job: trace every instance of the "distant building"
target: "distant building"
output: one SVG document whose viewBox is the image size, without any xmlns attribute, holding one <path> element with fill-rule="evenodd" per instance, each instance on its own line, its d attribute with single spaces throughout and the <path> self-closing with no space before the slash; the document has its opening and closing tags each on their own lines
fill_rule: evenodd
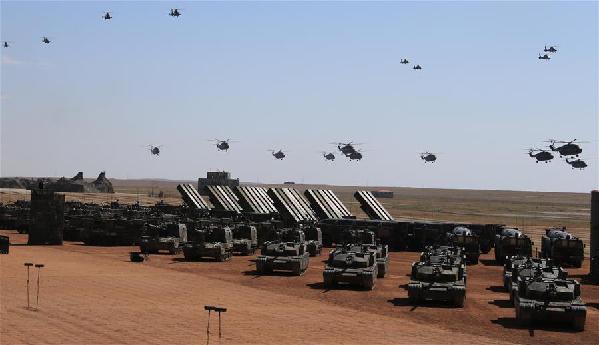
<svg viewBox="0 0 599 345">
<path fill-rule="evenodd" d="M 234 187 L 239 186 L 239 179 L 232 179 L 230 172 L 222 171 L 215 172 L 207 172 L 207 178 L 198 178 L 198 192 L 202 195 L 207 195 L 206 186 L 225 186 Z"/>
<path fill-rule="evenodd" d="M 394 196 L 394 192 L 389 190 L 375 190 L 377 191 L 372 191 L 373 196 L 379 198 L 393 198 Z"/>
<path fill-rule="evenodd" d="M 285 181 L 284 184 L 287 185 L 293 185 L 296 183 L 292 181 Z"/>
</svg>

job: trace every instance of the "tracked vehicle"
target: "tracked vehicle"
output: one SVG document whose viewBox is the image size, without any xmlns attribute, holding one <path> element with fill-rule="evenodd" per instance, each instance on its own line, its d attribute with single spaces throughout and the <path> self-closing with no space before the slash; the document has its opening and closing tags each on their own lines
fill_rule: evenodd
<svg viewBox="0 0 599 345">
<path fill-rule="evenodd" d="M 376 279 L 378 274 L 378 267 L 376 259 L 376 253 L 370 250 L 362 250 L 362 246 L 354 246 L 348 245 L 341 248 L 337 248 L 331 252 L 323 273 L 324 287 L 328 289 L 334 288 L 338 284 L 344 284 L 361 287 L 367 290 L 372 290 L 375 286 Z"/>
<path fill-rule="evenodd" d="M 518 292 L 519 281 L 523 280 L 527 280 L 539 277 L 550 279 L 567 279 L 567 272 L 563 270 L 563 268 L 554 264 L 551 260 L 545 259 L 536 259 L 528 258 L 528 260 L 512 269 L 511 279 L 508 283 L 508 291 L 510 294 L 510 302 L 513 303 L 514 299 Z"/>
<path fill-rule="evenodd" d="M 143 253 L 157 253 L 161 251 L 168 251 L 169 254 L 175 254 L 181 252 L 181 243 L 187 242 L 187 229 L 185 224 L 169 223 L 158 226 L 150 224 L 147 224 L 145 229 L 140 239 L 140 251 Z"/>
<path fill-rule="evenodd" d="M 513 269 L 523 264 L 530 259 L 530 257 L 521 255 L 513 256 L 506 257 L 504 261 L 503 274 L 503 286 L 508 293 L 510 290 L 512 278 L 512 273 Z"/>
<path fill-rule="evenodd" d="M 311 256 L 317 256 L 321 254 L 323 243 L 322 237 L 322 233 L 321 229 L 315 226 L 308 226 L 303 228 L 304 234 L 305 232 L 307 250 Z"/>
<path fill-rule="evenodd" d="M 478 262 L 481 250 L 480 249 L 479 237 L 472 232 L 468 227 L 459 226 L 452 229 L 452 231 L 447 234 L 447 241 L 450 245 L 463 248 L 467 263 L 473 264 L 477 264 Z"/>
<path fill-rule="evenodd" d="M 242 224 L 237 226 L 233 228 L 233 252 L 242 255 L 247 255 L 254 254 L 258 244 L 257 237 L 257 230 L 255 226 L 251 225 Z"/>
<path fill-rule="evenodd" d="M 567 232 L 566 227 L 560 228 L 550 228 L 546 229 L 546 233 L 542 236 L 541 249 L 541 256 L 545 258 L 550 258 L 558 264 L 563 264 L 570 265 L 574 267 L 580 268 L 584 259 L 584 245 L 581 239 L 578 238 Z"/>
<path fill-rule="evenodd" d="M 293 229 L 283 229 L 280 234 L 281 239 L 279 240 L 265 242 L 261 249 L 261 253 L 256 260 L 256 270 L 258 274 L 268 274 L 274 271 L 288 271 L 295 275 L 302 275 L 308 267 L 309 263 L 309 254 L 306 248 L 304 231 Z"/>
<path fill-rule="evenodd" d="M 188 233 L 188 241 L 183 248 L 184 257 L 186 261 L 199 260 L 205 258 L 211 258 L 220 262 L 225 261 L 230 259 L 232 255 L 233 245 L 232 230 L 227 226 L 211 226 L 206 228 L 192 231 Z"/>
<path fill-rule="evenodd" d="M 549 278 L 537 277 L 532 279 L 520 280 L 517 294 L 515 299 L 516 319 L 522 326 L 527 326 L 536 321 L 556 321 L 570 323 L 575 330 L 580 331 L 584 330 L 586 318 L 586 307 L 580 296 L 580 285 L 577 280 L 567 279 L 555 279 Z"/>
<path fill-rule="evenodd" d="M 532 256 L 532 245 L 534 244 L 529 237 L 524 234 L 519 230 L 515 228 L 500 228 L 495 237 L 495 259 L 497 263 L 502 264 L 504 263 L 506 257 L 519 255 Z"/>
<path fill-rule="evenodd" d="M 425 261 L 417 262 L 413 263 L 412 267 L 411 280 L 408 285 L 408 295 L 409 299 L 412 304 L 418 304 L 425 300 L 440 301 L 448 301 L 452 303 L 457 307 L 463 307 L 465 301 L 466 291 L 466 282 L 465 267 L 464 263 L 457 264 L 450 256 L 443 259 L 436 258 L 432 262 L 430 258 Z"/>
</svg>

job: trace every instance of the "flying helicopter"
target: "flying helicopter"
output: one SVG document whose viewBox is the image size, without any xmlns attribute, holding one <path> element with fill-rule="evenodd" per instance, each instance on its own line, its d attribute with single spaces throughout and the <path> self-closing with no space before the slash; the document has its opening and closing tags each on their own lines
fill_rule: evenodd
<svg viewBox="0 0 599 345">
<path fill-rule="evenodd" d="M 51 42 L 48 37 L 44 36 L 43 38 L 42 36 L 42 42 L 46 44 L 49 44 Z"/>
<path fill-rule="evenodd" d="M 549 148 L 555 152 L 559 152 L 560 157 L 565 156 L 570 156 L 574 155 L 577 157 L 583 151 L 577 143 L 586 143 L 581 141 L 577 141 L 577 139 L 570 141 L 559 141 L 552 139 L 550 139 L 545 142 L 550 142 Z M 564 145 L 556 147 L 555 144 L 560 143 L 564 144 Z"/>
<path fill-rule="evenodd" d="M 419 65 L 416 65 L 412 68 L 415 70 L 420 70 L 423 68 Z"/>
<path fill-rule="evenodd" d="M 324 158 L 328 161 L 334 161 L 335 159 L 335 155 L 333 153 L 329 152 L 321 151 L 323 152 L 321 152 Z"/>
<path fill-rule="evenodd" d="M 555 157 L 549 151 L 540 149 L 529 149 L 528 156 L 536 159 L 536 163 L 540 162 L 539 161 L 547 163 L 553 159 Z M 536 153 L 533 152 L 538 152 Z"/>
<path fill-rule="evenodd" d="M 160 154 L 160 149 L 163 145 L 156 146 L 150 145 L 147 146 L 150 151 L 151 154 L 157 156 L 161 155 Z"/>
<path fill-rule="evenodd" d="M 169 15 L 173 17 L 177 17 L 178 18 L 181 14 L 180 9 L 174 8 L 176 9 L 171 9 Z"/>
<path fill-rule="evenodd" d="M 103 16 L 104 21 L 105 20 L 109 20 L 112 19 L 111 12 L 107 11 Z"/>
<path fill-rule="evenodd" d="M 420 158 L 426 163 L 434 163 L 437 159 L 436 154 L 428 152 L 425 152 L 420 154 Z"/>
<path fill-rule="evenodd" d="M 231 141 L 231 139 L 222 140 L 218 139 L 215 139 L 213 140 L 214 142 L 215 140 L 217 149 L 221 151 L 228 151 L 230 148 L 230 143 L 234 142 L 236 141 Z"/>
<path fill-rule="evenodd" d="M 10 47 L 9 43 L 13 43 L 9 41 L 3 41 L 2 45 L 5 49 L 6 48 Z"/>
<path fill-rule="evenodd" d="M 558 47 L 556 46 L 549 46 L 549 49 L 546 44 L 544 48 L 544 52 L 555 53 L 558 51 L 555 47 Z"/>
<path fill-rule="evenodd" d="M 549 60 L 551 59 L 549 55 L 548 54 L 544 54 L 544 55 L 539 54 L 538 59 L 543 60 Z"/>
<path fill-rule="evenodd" d="M 353 146 L 357 146 L 362 144 L 360 143 L 354 143 L 351 142 L 347 143 L 331 143 L 337 145 L 338 150 L 343 154 L 346 156 L 350 155 L 351 153 L 356 152 L 356 148 Z"/>
<path fill-rule="evenodd" d="M 275 151 L 276 150 L 271 150 L 270 149 L 271 153 L 275 159 L 282 160 L 286 157 L 285 153 L 281 150 Z"/>
<path fill-rule="evenodd" d="M 400 62 L 402 64 L 407 64 L 410 62 L 408 60 L 404 58 L 405 59 L 401 59 Z"/>
<path fill-rule="evenodd" d="M 587 167 L 587 166 L 586 162 L 580 159 L 572 160 L 568 160 L 570 159 L 566 158 L 566 162 L 573 167 L 571 168 L 574 169 L 578 169 L 582 170 Z"/>
</svg>

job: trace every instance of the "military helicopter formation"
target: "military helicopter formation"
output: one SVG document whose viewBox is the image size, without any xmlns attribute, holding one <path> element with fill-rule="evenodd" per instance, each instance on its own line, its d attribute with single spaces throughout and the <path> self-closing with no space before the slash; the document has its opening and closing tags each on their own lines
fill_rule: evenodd
<svg viewBox="0 0 599 345">
<path fill-rule="evenodd" d="M 556 45 L 550 45 L 549 48 L 546 44 L 543 50 L 544 54 L 539 53 L 538 59 L 541 60 L 547 60 L 547 61 L 551 59 L 551 54 L 553 54 L 557 53 Z"/>
<path fill-rule="evenodd" d="M 575 139 L 571 141 L 559 141 L 554 139 L 550 139 L 544 142 L 549 142 L 548 149 L 528 149 L 528 155 L 536 160 L 536 163 L 543 162 L 547 163 L 556 158 L 552 152 L 559 153 L 560 158 L 566 157 L 565 161 L 574 169 L 578 169 L 582 170 L 588 166 L 586 162 L 578 157 L 583 151 L 579 144 L 587 142 L 583 141 L 579 141 Z M 577 159 L 571 158 L 569 157 L 574 155 Z M 563 144 L 561 145 L 555 145 L 557 144 Z"/>
<path fill-rule="evenodd" d="M 528 152 L 529 157 L 534 158 L 536 163 L 541 162 L 547 163 L 554 159 L 554 154 L 551 152 L 558 152 L 561 158 L 566 157 L 565 160 L 573 169 L 583 169 L 587 167 L 587 163 L 578 157 L 583 150 L 578 144 L 582 142 L 575 139 L 567 142 L 550 139 L 548 149 L 529 149 Z M 336 145 L 339 152 L 352 161 L 360 161 L 363 157 L 362 152 L 355 147 L 361 145 L 357 143 L 349 142 L 347 143 L 330 143 Z M 544 45 L 543 53 L 539 53 L 538 60 L 550 60 L 552 55 L 558 52 L 557 45 Z M 231 148 L 230 143 L 235 142 L 228 139 L 224 140 L 216 139 L 212 139 L 216 144 L 217 150 L 227 152 Z M 420 158 L 426 163 L 432 163 L 436 162 L 438 154 L 427 152 L 420 153 Z M 282 149 L 276 150 L 269 150 L 274 158 L 278 160 L 283 160 L 286 156 Z M 157 146 L 149 145 L 147 146 L 152 156 L 159 156 L 162 145 Z M 323 158 L 327 161 L 334 161 L 336 158 L 333 152 L 322 151 Z M 175 18 L 179 18 L 182 14 L 181 9 L 175 8 L 171 8 L 168 15 Z M 105 11 L 102 17 L 105 21 L 113 20 L 112 11 Z M 48 36 L 42 36 L 42 43 L 49 44 L 52 42 Z M 12 43 L 11 41 L 3 41 L 1 45 L 5 48 L 9 48 Z M 399 63 L 406 65 L 411 62 L 406 58 L 402 58 Z M 413 70 L 422 70 L 421 65 L 417 64 L 412 67 Z M 569 158 L 574 155 L 577 159 Z"/>
</svg>

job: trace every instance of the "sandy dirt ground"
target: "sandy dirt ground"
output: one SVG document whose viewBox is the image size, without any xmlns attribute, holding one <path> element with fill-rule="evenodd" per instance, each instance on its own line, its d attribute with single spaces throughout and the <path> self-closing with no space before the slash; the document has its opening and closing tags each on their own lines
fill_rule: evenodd
<svg viewBox="0 0 599 345">
<path fill-rule="evenodd" d="M 391 254 L 390 270 L 386 278 L 378 280 L 374 291 L 362 291 L 349 289 L 325 290 L 322 285 L 322 271 L 327 250 L 318 258 L 311 258 L 309 270 L 301 278 L 284 275 L 258 276 L 254 273 L 253 256 L 235 257 L 230 262 L 184 262 L 181 255 L 152 255 L 149 261 L 140 264 L 128 262 L 128 253 L 136 247 L 93 247 L 69 242 L 62 246 L 25 246 L 26 236 L 3 230 L 0 234 L 9 235 L 12 243 L 10 255 L 0 255 L 0 344 L 9 344 L 263 344 L 547 344 L 595 344 L 599 336 L 599 286 L 584 284 L 582 288 L 583 298 L 588 306 L 586 331 L 576 333 L 561 325 L 536 325 L 527 330 L 516 325 L 514 309 L 508 305 L 508 294 L 502 291 L 502 269 L 491 261 L 492 253 L 482 256 L 482 263 L 468 267 L 469 276 L 466 305 L 462 310 L 441 304 L 430 304 L 414 307 L 407 303 L 407 291 L 403 288 L 408 281 L 411 262 L 417 259 L 418 253 L 404 252 Z M 26 309 L 26 287 L 27 273 L 23 262 L 43 263 L 46 267 L 41 270 L 39 309 L 35 311 Z M 204 304 L 224 306 L 229 309 L 223 316 L 223 337 L 218 339 L 217 317 L 212 318 L 210 339 L 206 333 L 207 314 L 203 309 Z M 31 270 L 32 304 L 35 308 L 37 271 Z M 588 270 L 588 259 L 583 268 L 570 270 L 570 275 L 580 280 Z"/>
</svg>

